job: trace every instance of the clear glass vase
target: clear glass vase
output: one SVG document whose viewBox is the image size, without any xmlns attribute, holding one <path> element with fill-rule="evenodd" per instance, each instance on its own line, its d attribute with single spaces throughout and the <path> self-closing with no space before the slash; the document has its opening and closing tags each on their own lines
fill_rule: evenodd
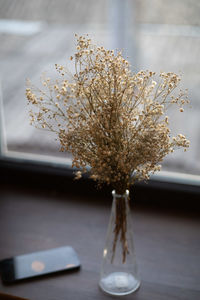
<svg viewBox="0 0 200 300">
<path fill-rule="evenodd" d="M 105 292 L 112 295 L 116 295 L 120 296 L 129 294 L 137 290 L 140 285 L 140 281 L 138 276 L 138 272 L 134 247 L 133 242 L 132 229 L 132 225 L 130 213 L 129 198 L 129 192 L 127 189 L 124 195 L 115 194 L 117 193 L 114 190 L 112 193 L 113 197 L 113 201 L 111 213 L 106 239 L 105 246 L 103 252 L 103 257 L 101 269 L 100 278 L 99 284 L 101 289 Z"/>
</svg>

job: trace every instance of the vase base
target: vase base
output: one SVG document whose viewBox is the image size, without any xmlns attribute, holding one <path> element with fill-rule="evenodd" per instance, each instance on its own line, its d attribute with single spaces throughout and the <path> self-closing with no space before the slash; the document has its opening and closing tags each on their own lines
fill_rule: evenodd
<svg viewBox="0 0 200 300">
<path fill-rule="evenodd" d="M 100 280 L 99 284 L 102 290 L 107 293 L 112 295 L 119 296 L 127 295 L 134 292 L 138 289 L 140 285 L 140 281 L 131 274 L 130 273 L 120 272 L 115 272 L 108 275 Z"/>
</svg>

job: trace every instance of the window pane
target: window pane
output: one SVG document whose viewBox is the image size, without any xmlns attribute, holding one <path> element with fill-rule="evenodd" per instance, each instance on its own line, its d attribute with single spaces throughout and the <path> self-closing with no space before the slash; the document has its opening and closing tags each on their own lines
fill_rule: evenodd
<svg viewBox="0 0 200 300">
<path fill-rule="evenodd" d="M 199 150 L 200 138 L 199 134 L 200 126 L 200 108 L 199 103 L 200 83 L 200 61 L 199 57 L 200 41 L 200 21 L 199 17 L 200 11 L 200 3 L 195 0 L 190 1 L 174 0 L 161 1 L 159 0 L 144 1 L 138 1 L 138 12 L 137 16 L 138 32 L 137 38 L 138 42 L 138 52 L 139 68 L 146 69 L 150 69 L 157 72 L 162 71 L 182 73 L 182 88 L 188 88 L 192 107 L 187 107 L 184 112 L 180 114 L 178 110 L 170 113 L 170 117 L 172 126 L 172 133 L 182 133 L 186 135 L 191 142 L 191 146 L 186 153 L 178 149 L 173 155 L 169 155 L 164 161 L 163 168 L 165 170 L 181 172 L 200 175 L 200 154 Z"/>
<path fill-rule="evenodd" d="M 70 162 L 70 155 L 59 151 L 59 144 L 52 133 L 48 133 L 30 126 L 28 114 L 29 109 L 25 96 L 25 81 L 28 77 L 37 87 L 40 83 L 40 76 L 44 71 L 48 77 L 55 78 L 57 74 L 54 67 L 55 63 L 68 65 L 69 70 L 73 71 L 73 65 L 69 63 L 69 58 L 75 51 L 74 33 L 82 34 L 89 33 L 92 39 L 107 48 L 115 48 L 124 49 L 124 55 L 128 56 L 134 71 L 141 69 L 156 71 L 171 71 L 183 74 L 182 78 L 183 88 L 188 88 L 192 107 L 185 110 L 182 114 L 175 112 L 170 113 L 173 134 L 184 133 L 191 142 L 191 147 L 185 154 L 181 149 L 165 159 L 163 165 L 163 170 L 173 172 L 177 177 L 179 172 L 200 175 L 200 160 L 198 146 L 200 142 L 198 132 L 200 125 L 198 97 L 200 90 L 200 76 L 199 72 L 200 64 L 199 56 L 200 42 L 200 23 L 199 19 L 200 5 L 198 1 L 166 0 L 102 0 L 98 1 L 90 0 L 37 0 L 33 1 L 19 0 L 0 0 L 0 37 L 1 41 L 0 54 L 0 72 L 3 100 L 3 104 L 7 150 L 6 155 L 13 155 L 25 158 L 27 153 L 44 155 L 39 159 L 48 160 L 53 156 L 55 161 L 59 158 L 61 163 Z"/>
<path fill-rule="evenodd" d="M 48 77 L 54 78 L 58 75 L 55 70 L 55 63 L 60 64 L 65 64 L 69 61 L 69 57 L 74 53 L 75 47 L 74 33 L 82 34 L 89 33 L 100 43 L 106 44 L 108 40 L 107 33 L 108 29 L 106 1 L 96 2 L 92 0 L 81 1 L 65 0 L 38 0 L 34 1 L 16 0 L 0 0 L 0 35 L 1 41 L 0 56 L 2 89 L 6 135 L 6 141 L 9 154 L 17 153 L 21 157 L 22 153 L 29 153 L 47 155 L 66 158 L 66 153 L 59 152 L 59 143 L 55 141 L 55 135 L 36 129 L 29 124 L 29 118 L 28 113 L 29 109 L 25 96 L 26 78 L 29 78 L 36 86 L 40 86 L 40 76 L 44 71 Z M 68 64 L 69 70 L 73 67 Z"/>
</svg>

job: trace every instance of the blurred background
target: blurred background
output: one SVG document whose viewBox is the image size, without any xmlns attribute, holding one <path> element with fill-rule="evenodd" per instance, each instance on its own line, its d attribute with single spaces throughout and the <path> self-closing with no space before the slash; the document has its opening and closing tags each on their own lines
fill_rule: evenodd
<svg viewBox="0 0 200 300">
<path fill-rule="evenodd" d="M 28 113 L 29 109 L 25 96 L 26 78 L 30 79 L 35 85 L 39 84 L 40 77 L 43 71 L 50 77 L 56 77 L 54 64 L 67 64 L 75 49 L 75 43 L 74 34 L 89 34 L 93 40 L 99 44 L 111 49 L 124 49 L 124 55 L 128 57 L 134 71 L 142 69 L 156 71 L 171 71 L 182 74 L 182 88 L 188 88 L 191 105 L 182 114 L 176 110 L 170 113 L 170 119 L 172 126 L 172 134 L 184 133 L 191 142 L 191 147 L 186 153 L 180 150 L 165 159 L 163 163 L 163 171 L 172 172 L 176 178 L 182 174 L 193 175 L 200 175 L 200 116 L 200 54 L 200 1 L 194 0 L 103 0 L 96 1 L 91 0 L 0 0 L 0 48 L 1 112 L 1 135 L 2 155 L 39 160 L 58 162 L 62 164 L 70 164 L 70 158 L 67 154 L 59 152 L 59 145 L 53 134 L 36 129 L 29 125 Z M 67 67 L 72 68 L 71 63 Z"/>
</svg>

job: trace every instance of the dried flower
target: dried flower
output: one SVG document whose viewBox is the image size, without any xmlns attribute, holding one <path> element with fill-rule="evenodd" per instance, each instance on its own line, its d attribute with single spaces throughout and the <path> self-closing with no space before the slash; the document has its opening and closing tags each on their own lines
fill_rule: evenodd
<svg viewBox="0 0 200 300">
<path fill-rule="evenodd" d="M 26 93 L 29 102 L 39 110 L 31 113 L 31 123 L 54 132 L 58 135 L 62 149 L 73 154 L 73 160 L 85 173 L 87 164 L 91 167 L 91 178 L 100 182 L 105 182 L 112 185 L 118 192 L 122 192 L 137 180 L 148 179 L 150 174 L 158 170 L 157 166 L 167 154 L 179 147 L 187 148 L 190 142 L 183 136 L 170 139 L 169 120 L 165 115 L 169 106 L 176 104 L 180 106 L 180 111 L 183 112 L 183 104 L 188 102 L 186 93 L 181 90 L 177 96 L 170 96 L 180 81 L 180 77 L 172 72 L 162 72 L 158 83 L 154 80 L 155 72 L 147 71 L 141 71 L 137 73 L 132 73 L 129 64 L 122 56 L 120 51 L 114 56 L 114 52 L 92 44 L 89 38 L 81 36 L 77 38 L 77 51 L 75 55 L 75 72 L 72 82 L 63 76 L 67 74 L 65 68 L 56 64 L 56 68 L 62 77 L 53 84 L 49 79 L 44 79 L 43 84 L 49 92 L 39 90 L 39 96 L 34 92 L 34 88 L 27 88 Z"/>
</svg>

